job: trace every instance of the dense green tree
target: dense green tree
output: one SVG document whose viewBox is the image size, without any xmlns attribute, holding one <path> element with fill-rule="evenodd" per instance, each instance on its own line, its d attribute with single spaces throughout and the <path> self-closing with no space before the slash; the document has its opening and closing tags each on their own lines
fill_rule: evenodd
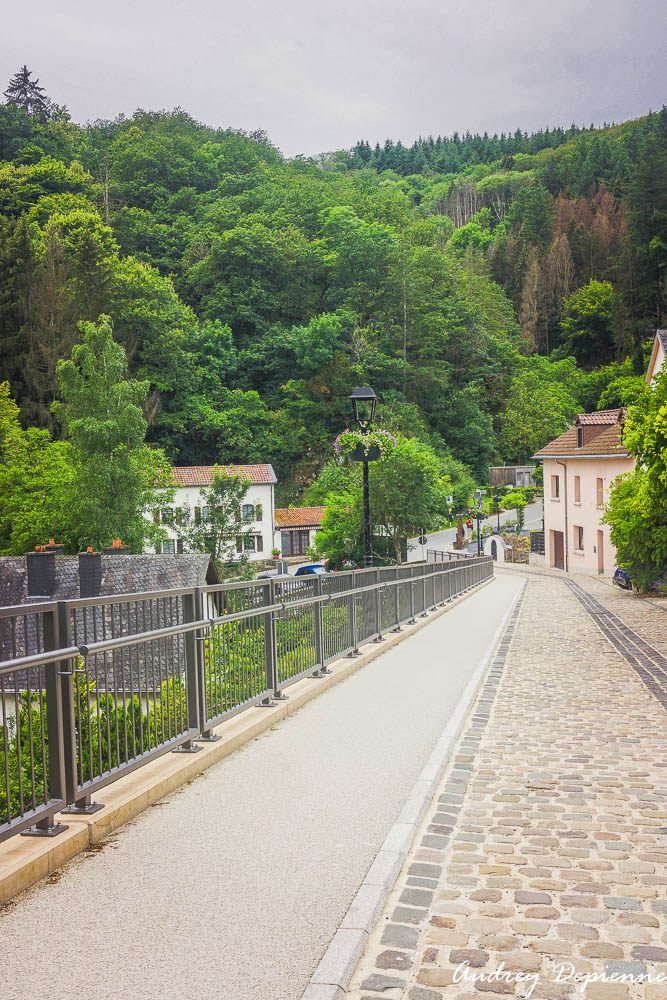
<svg viewBox="0 0 667 1000">
<path fill-rule="evenodd" d="M 70 508 L 73 532 L 81 546 L 92 545 L 96 548 L 110 544 L 114 538 L 121 538 L 136 551 L 142 551 L 145 538 L 155 541 L 160 531 L 149 516 L 154 509 L 165 506 L 170 498 L 170 474 L 166 457 L 145 445 L 146 424 L 141 408 L 149 388 L 148 383 L 126 379 L 127 359 L 122 346 L 114 342 L 110 318 L 102 315 L 97 323 L 82 323 L 83 342 L 73 348 L 71 360 L 61 360 L 57 367 L 59 399 L 54 405 L 54 411 L 66 430 L 72 447 L 73 471 Z"/>
<path fill-rule="evenodd" d="M 253 537 L 248 529 L 252 519 L 242 517 L 242 503 L 248 490 L 250 480 L 221 468 L 215 468 L 209 485 L 200 490 L 199 503 L 194 509 L 187 507 L 178 509 L 175 513 L 177 533 L 184 540 L 189 550 L 210 553 L 223 576 L 240 575 L 239 555 L 247 561 L 248 545 Z"/>
<path fill-rule="evenodd" d="M 0 383 L 0 554 L 20 555 L 38 545 L 45 544 L 51 536 L 71 548 L 70 498 L 73 479 L 71 446 L 63 442 L 52 442 L 48 432 L 34 428 L 22 429 L 19 420 L 19 410 L 9 393 L 9 383 Z"/>
<path fill-rule="evenodd" d="M 565 303 L 565 311 L 561 324 L 563 339 L 561 351 L 570 356 L 574 356 L 583 365 L 591 366 L 608 360 L 614 349 L 614 294 L 612 285 L 608 282 L 592 281 L 571 295 Z"/>
<path fill-rule="evenodd" d="M 667 572 L 667 369 L 663 369 L 633 407 L 630 407 L 624 431 L 624 440 L 637 463 L 635 470 L 618 479 L 612 491 L 604 519 L 611 527 L 611 540 L 617 551 L 618 561 L 627 569 L 634 584 L 641 590 L 647 590 L 658 582 L 664 589 Z"/>
</svg>

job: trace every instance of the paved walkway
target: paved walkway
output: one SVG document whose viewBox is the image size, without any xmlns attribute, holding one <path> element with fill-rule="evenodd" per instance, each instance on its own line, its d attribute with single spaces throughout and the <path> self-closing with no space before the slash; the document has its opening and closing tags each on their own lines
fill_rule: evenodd
<svg viewBox="0 0 667 1000">
<path fill-rule="evenodd" d="M 482 655 L 522 582 L 507 575 L 484 588 L 287 719 L 118 831 L 104 846 L 75 861 L 0 911 L 0 999 L 14 1000 L 298 1000 L 430 754 Z"/>
<path fill-rule="evenodd" d="M 666 613 L 589 577 L 559 578 L 526 574 L 525 591 L 489 671 L 488 678 L 416 841 L 352 981 L 349 999 L 424 1000 L 473 1000 L 482 993 L 561 1000 L 583 994 L 592 1000 L 666 1000 L 667 991 L 667 717 L 660 696 L 667 637 Z M 572 970 L 579 976 L 663 974 L 665 983 L 573 981 Z M 459 979 L 466 975 L 485 974 L 480 980 Z"/>
</svg>

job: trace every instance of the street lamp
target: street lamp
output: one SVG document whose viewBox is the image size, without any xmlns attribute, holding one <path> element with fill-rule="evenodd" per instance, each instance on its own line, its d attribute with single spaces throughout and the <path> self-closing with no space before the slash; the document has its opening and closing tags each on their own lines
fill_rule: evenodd
<svg viewBox="0 0 667 1000">
<path fill-rule="evenodd" d="M 374 419 L 378 398 L 371 387 L 356 387 L 349 397 L 353 405 L 355 418 L 363 434 L 367 432 Z M 372 547 L 368 460 L 363 458 L 363 496 L 364 518 L 364 568 L 372 568 Z"/>
<path fill-rule="evenodd" d="M 500 500 L 499 495 L 494 496 L 494 501 L 496 505 L 497 521 L 497 526 L 498 534 L 500 534 L 500 505 L 499 507 Z"/>
</svg>

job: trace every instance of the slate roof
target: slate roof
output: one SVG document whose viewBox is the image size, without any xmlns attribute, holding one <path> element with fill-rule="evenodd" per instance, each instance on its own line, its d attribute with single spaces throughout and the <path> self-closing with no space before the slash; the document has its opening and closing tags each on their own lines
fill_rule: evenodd
<svg viewBox="0 0 667 1000">
<path fill-rule="evenodd" d="M 173 478 L 179 486 L 210 486 L 214 471 L 218 468 L 223 470 L 230 474 L 239 475 L 247 479 L 254 485 L 273 485 L 278 481 L 271 465 L 267 463 L 256 465 L 200 466 L 172 467 Z"/>
<path fill-rule="evenodd" d="M 275 511 L 275 519 L 277 526 L 282 528 L 301 527 L 320 527 L 325 510 L 324 506 L 306 507 L 278 508 Z"/>
</svg>

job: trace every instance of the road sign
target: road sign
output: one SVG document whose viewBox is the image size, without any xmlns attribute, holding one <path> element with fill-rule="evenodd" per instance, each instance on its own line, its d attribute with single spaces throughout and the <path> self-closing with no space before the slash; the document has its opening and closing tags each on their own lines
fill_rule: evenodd
<svg viewBox="0 0 667 1000">
<path fill-rule="evenodd" d="M 427 540 L 428 540 L 426 535 L 423 534 L 419 536 L 419 543 L 423 545 L 426 544 Z"/>
<path fill-rule="evenodd" d="M 453 495 L 447 495 L 446 497 L 446 501 L 450 506 L 453 502 Z"/>
</svg>

